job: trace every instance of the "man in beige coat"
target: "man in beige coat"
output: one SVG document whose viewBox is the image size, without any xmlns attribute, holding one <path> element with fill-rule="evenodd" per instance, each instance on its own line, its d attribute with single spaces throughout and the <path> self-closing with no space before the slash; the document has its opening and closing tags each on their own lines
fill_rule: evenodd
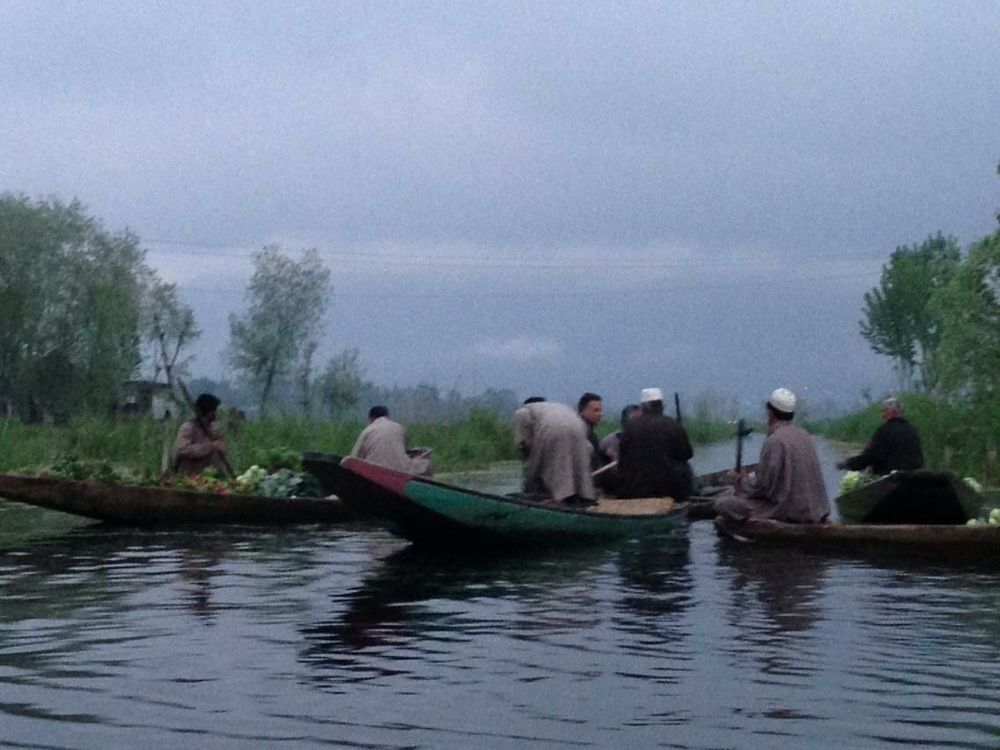
<svg viewBox="0 0 1000 750">
<path fill-rule="evenodd" d="M 827 520 L 831 510 L 818 457 L 812 437 L 803 429 L 792 423 L 796 402 L 796 396 L 786 388 L 777 388 L 771 395 L 766 404 L 768 435 L 762 447 L 758 467 L 755 473 L 738 476 L 735 491 L 726 494 L 715 501 L 715 511 L 722 519 L 723 524 L 737 524 L 754 519 L 770 519 L 792 523 L 821 523 Z"/>
<path fill-rule="evenodd" d="M 591 474 L 591 447 L 588 441 L 586 427 L 575 410 L 568 406 L 535 398 L 529 399 L 514 414 L 515 439 L 524 461 L 524 492 L 574 504 L 589 505 L 594 503 L 596 495 Z"/>
<path fill-rule="evenodd" d="M 369 424 L 358 437 L 351 452 L 351 456 L 400 472 L 424 475 L 430 475 L 430 461 L 426 451 L 411 458 L 405 446 L 405 431 L 402 425 L 388 418 L 388 409 L 384 406 L 373 406 L 369 412 Z"/>
</svg>

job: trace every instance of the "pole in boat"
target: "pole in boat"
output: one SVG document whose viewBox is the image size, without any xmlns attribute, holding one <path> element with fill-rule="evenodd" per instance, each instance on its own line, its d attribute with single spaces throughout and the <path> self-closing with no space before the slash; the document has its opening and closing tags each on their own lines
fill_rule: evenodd
<svg viewBox="0 0 1000 750">
<path fill-rule="evenodd" d="M 742 467 L 742 457 L 743 439 L 752 432 L 752 428 L 747 428 L 745 424 L 745 420 L 741 418 L 737 421 L 736 442 L 736 460 L 735 469 L 738 473 Z"/>
<path fill-rule="evenodd" d="M 674 392 L 674 399 L 676 420 L 678 423 L 682 423 L 682 415 L 681 413 L 679 396 L 678 392 Z"/>
</svg>

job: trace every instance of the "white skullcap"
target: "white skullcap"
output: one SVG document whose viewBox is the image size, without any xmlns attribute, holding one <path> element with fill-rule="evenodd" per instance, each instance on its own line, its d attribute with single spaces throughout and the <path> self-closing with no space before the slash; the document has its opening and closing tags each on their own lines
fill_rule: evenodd
<svg viewBox="0 0 1000 750">
<path fill-rule="evenodd" d="M 778 388 L 773 391 L 768 399 L 767 403 L 777 410 L 786 413 L 794 413 L 796 404 L 796 397 L 794 393 L 788 389 L 784 388 Z"/>
<path fill-rule="evenodd" d="M 641 394 L 640 403 L 645 403 L 653 401 L 663 401 L 663 396 L 661 390 L 658 388 L 648 388 L 642 389 Z"/>
</svg>

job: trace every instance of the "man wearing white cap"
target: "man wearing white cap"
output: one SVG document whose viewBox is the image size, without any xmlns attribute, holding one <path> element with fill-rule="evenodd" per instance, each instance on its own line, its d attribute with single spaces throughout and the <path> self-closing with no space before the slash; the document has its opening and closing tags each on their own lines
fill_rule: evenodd
<svg viewBox="0 0 1000 750">
<path fill-rule="evenodd" d="M 793 523 L 820 523 L 826 521 L 831 510 L 815 446 L 811 437 L 806 431 L 792 423 L 796 404 L 795 394 L 785 388 L 779 388 L 772 392 L 766 403 L 768 435 L 762 447 L 759 464 L 756 473 L 738 475 L 735 490 L 717 498 L 714 508 L 724 524 L 738 524 L 751 519 L 770 519 Z"/>
<path fill-rule="evenodd" d="M 623 486 L 622 496 L 631 498 L 668 496 L 680 501 L 687 500 L 691 493 L 692 475 L 688 462 L 694 455 L 686 432 L 679 422 L 664 414 L 663 397 L 659 388 L 648 388 L 641 391 L 640 413 L 624 424 L 620 440 L 618 466 Z"/>
</svg>

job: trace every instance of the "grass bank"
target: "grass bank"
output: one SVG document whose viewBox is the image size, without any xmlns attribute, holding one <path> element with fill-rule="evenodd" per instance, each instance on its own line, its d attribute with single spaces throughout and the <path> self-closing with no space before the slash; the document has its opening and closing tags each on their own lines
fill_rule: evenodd
<svg viewBox="0 0 1000 750">
<path fill-rule="evenodd" d="M 971 476 L 987 486 L 996 487 L 1000 482 L 1000 467 L 997 460 L 997 444 L 1000 433 L 1000 406 L 989 410 L 932 398 L 925 394 L 903 394 L 901 398 L 907 419 L 918 429 L 925 456 L 926 469 L 953 471 L 961 476 Z M 868 440 L 881 422 L 881 406 L 874 404 L 864 410 L 841 418 L 812 423 L 810 429 L 834 440 L 862 444 Z"/>
<path fill-rule="evenodd" d="M 28 426 L 14 420 L 0 420 L 0 472 L 33 472 L 42 466 L 50 466 L 63 456 L 70 455 L 82 460 L 104 461 L 150 475 L 158 474 L 164 452 L 172 448 L 178 424 L 144 419 L 129 419 L 115 422 L 100 420 L 81 420 L 66 427 Z M 484 467 L 500 461 L 517 459 L 511 422 L 487 412 L 474 412 L 464 420 L 446 423 L 415 423 L 407 426 L 407 445 L 432 448 L 435 471 L 453 471 Z M 255 463 L 263 463 L 267 455 L 279 449 L 293 452 L 318 451 L 347 455 L 364 425 L 358 422 L 339 422 L 280 419 L 248 422 L 226 435 L 232 465 L 238 472 Z M 684 422 L 692 443 L 705 443 L 728 439 L 733 431 L 732 425 L 705 419 L 691 419 Z M 613 431 L 617 426 L 609 422 L 602 425 L 602 434 Z"/>
</svg>

